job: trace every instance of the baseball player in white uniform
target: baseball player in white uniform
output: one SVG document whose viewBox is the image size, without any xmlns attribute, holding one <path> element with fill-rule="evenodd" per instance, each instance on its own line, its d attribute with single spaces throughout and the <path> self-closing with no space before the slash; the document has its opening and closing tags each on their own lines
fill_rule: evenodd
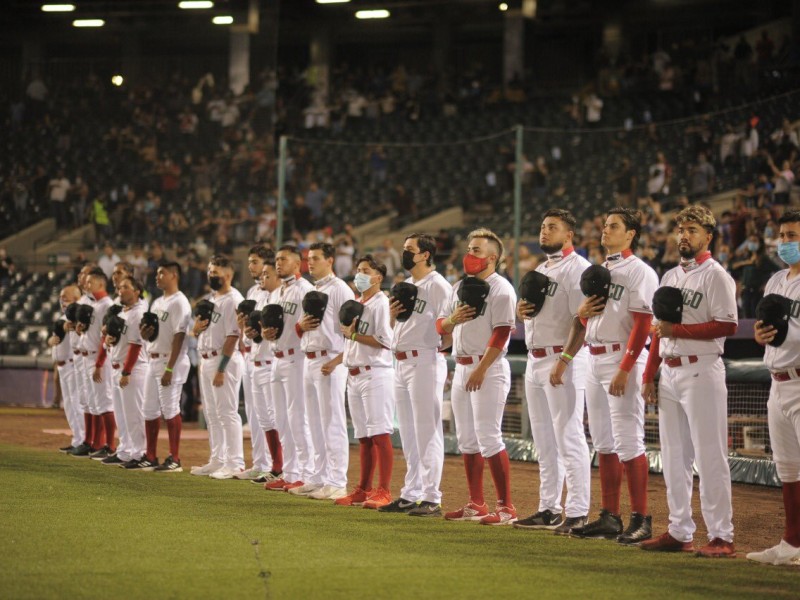
<svg viewBox="0 0 800 600">
<path fill-rule="evenodd" d="M 85 437 L 85 424 L 83 412 L 80 405 L 79 392 L 76 381 L 76 371 L 71 342 L 71 334 L 66 330 L 62 340 L 53 334 L 48 340 L 48 346 L 50 346 L 60 385 L 63 409 L 72 434 L 70 446 L 60 448 L 61 453 L 66 453 L 80 446 Z M 62 315 L 69 305 L 79 300 L 82 295 L 77 285 L 69 285 L 62 289 L 59 297 Z M 62 319 L 66 325 L 66 320 Z"/>
<path fill-rule="evenodd" d="M 335 249 L 332 244 L 320 242 L 309 246 L 308 259 L 309 273 L 314 279 L 314 290 L 327 295 L 327 304 L 321 321 L 306 312 L 296 325 L 301 337 L 301 349 L 305 355 L 305 369 L 304 388 L 305 406 L 314 452 L 309 461 L 310 474 L 306 477 L 304 486 L 290 490 L 292 494 L 308 496 L 313 499 L 328 499 L 335 500 L 346 495 L 347 473 L 349 458 L 349 445 L 345 407 L 345 391 L 347 380 L 347 372 L 344 366 L 337 366 L 325 374 L 322 367 L 344 352 L 344 339 L 339 329 L 338 314 L 340 308 L 345 301 L 354 299 L 354 294 L 347 284 L 333 273 Z"/>
<path fill-rule="evenodd" d="M 578 316 L 586 322 L 584 333 L 582 320 L 575 320 L 565 354 L 574 356 L 585 338 L 589 345 L 589 366 L 586 383 L 586 397 L 590 430 L 594 448 L 598 454 L 601 485 L 601 514 L 597 520 L 569 531 L 574 537 L 615 539 L 621 544 L 637 544 L 651 537 L 651 519 L 647 512 L 647 484 L 649 468 L 644 445 L 644 401 L 641 395 L 641 377 L 647 357 L 646 345 L 652 320 L 651 301 L 659 281 L 654 270 L 633 254 L 641 230 L 640 213 L 627 207 L 609 210 L 600 242 L 608 253 L 604 265 L 610 272 L 611 281 L 607 301 L 602 297 L 590 296 L 579 307 Z M 623 468 L 626 473 L 632 513 L 628 527 L 624 531 L 620 514 L 620 499 Z M 565 361 L 558 361 L 553 368 L 552 378 L 558 380 L 566 367 Z"/>
<path fill-rule="evenodd" d="M 287 491 L 304 486 L 306 478 L 312 475 L 310 461 L 314 451 L 305 410 L 304 389 L 304 369 L 305 357 L 300 348 L 301 339 L 296 326 L 302 316 L 302 301 L 306 293 L 313 289 L 313 285 L 300 275 L 301 257 L 296 246 L 284 245 L 276 252 L 276 272 L 283 282 L 277 293 L 277 302 L 283 309 L 284 328 L 280 337 L 275 340 L 276 329 L 267 327 L 261 336 L 272 342 L 274 356 L 270 389 L 275 410 L 279 422 L 285 418 L 286 426 L 278 429 L 284 454 L 283 477 L 265 484 L 265 488 L 271 491 Z"/>
<path fill-rule="evenodd" d="M 695 528 L 692 512 L 693 463 L 697 465 L 700 483 L 701 510 L 708 529 L 709 543 L 697 552 L 700 557 L 734 557 L 730 470 L 728 465 L 727 396 L 724 365 L 722 359 L 725 337 L 735 333 L 737 326 L 736 288 L 733 279 L 721 265 L 711 257 L 709 249 L 717 223 L 709 209 L 696 205 L 683 210 L 676 218 L 681 264 L 664 274 L 660 286 L 681 289 L 683 300 L 681 324 L 675 324 L 662 320 L 654 325 L 655 334 L 643 379 L 643 395 L 649 403 L 658 403 L 661 453 L 669 510 L 670 522 L 667 533 L 641 544 L 642 549 L 654 551 L 692 551 L 692 539 Z M 657 396 L 652 380 L 662 359 L 663 365 Z"/>
<path fill-rule="evenodd" d="M 456 283 L 444 311 L 436 323 L 440 334 L 452 334 L 456 367 L 451 392 L 451 402 L 456 424 L 459 451 L 463 454 L 470 500 L 463 508 L 445 514 L 445 519 L 476 521 L 486 525 L 507 525 L 517 520 L 517 513 L 511 499 L 510 465 L 501 430 L 503 412 L 511 384 L 510 366 L 505 357 L 511 332 L 515 326 L 516 294 L 512 285 L 495 271 L 504 251 L 502 241 L 489 229 L 478 229 L 468 235 L 467 254 L 463 259 L 464 273 L 488 282 L 490 290 L 481 314 L 476 314 L 474 308 L 459 302 L 458 291 L 464 280 Z M 495 511 L 490 513 L 484 499 L 483 486 L 484 462 L 488 462 L 496 490 L 497 501 Z"/>
<path fill-rule="evenodd" d="M 516 312 L 524 322 L 528 359 L 525 376 L 526 397 L 533 438 L 538 454 L 540 479 L 538 512 L 514 523 L 514 527 L 528 529 L 551 529 L 566 535 L 572 528 L 585 525 L 589 510 L 591 475 L 590 455 L 583 426 L 585 381 L 589 353 L 583 347 L 575 355 L 562 356 L 568 339 L 573 319 L 584 298 L 580 286 L 581 273 L 590 265 L 588 261 L 573 251 L 573 239 L 576 220 L 567 210 L 551 209 L 545 212 L 540 231 L 540 246 L 547 255 L 547 261 L 540 264 L 535 270 L 547 276 L 550 282 L 544 304 L 538 308 L 521 299 Z M 551 385 L 550 375 L 554 362 L 563 361 L 567 365 L 560 385 Z M 566 519 L 562 518 L 562 492 L 565 479 L 567 484 Z M 536 308 L 540 310 L 534 318 L 529 317 Z"/>
<path fill-rule="evenodd" d="M 363 314 L 348 325 L 340 325 L 340 330 L 345 339 L 344 352 L 323 367 L 323 373 L 329 374 L 342 362 L 347 369 L 347 397 L 355 437 L 359 440 L 360 460 L 360 479 L 353 492 L 336 500 L 335 504 L 343 506 L 360 506 L 374 510 L 392 502 L 390 488 L 393 459 L 391 435 L 394 430 L 393 369 L 390 349 L 391 333 L 388 298 L 380 289 L 386 274 L 386 266 L 367 253 L 356 262 L 357 270 L 354 282 L 361 295 L 359 300 L 363 305 Z M 376 489 L 372 485 L 376 462 L 380 478 Z"/>
<path fill-rule="evenodd" d="M 405 281 L 416 286 L 417 296 L 411 316 L 405 321 L 396 320 L 403 308 L 399 301 L 393 301 L 390 306 L 393 329 L 392 350 L 395 359 L 394 392 L 399 429 L 407 468 L 405 481 L 399 497 L 390 504 L 380 508 L 380 512 L 400 512 L 415 516 L 441 516 L 441 493 L 440 486 L 444 457 L 444 446 L 441 413 L 447 369 L 446 360 L 439 350 L 443 342 L 435 326 L 438 316 L 444 313 L 453 288 L 435 268 L 436 241 L 432 236 L 424 234 L 412 234 L 404 241 L 402 258 L 403 266 L 412 276 Z"/>
<path fill-rule="evenodd" d="M 179 449 L 182 429 L 182 419 L 180 405 L 183 386 L 188 376 L 190 365 L 187 348 L 187 335 L 192 325 L 191 305 L 179 287 L 182 269 L 178 263 L 168 262 L 159 266 L 156 272 L 156 285 L 164 293 L 152 302 L 150 311 L 158 317 L 158 333 L 155 339 L 151 339 L 155 332 L 155 327 L 144 325 L 140 328 L 148 363 L 145 385 L 143 413 L 145 421 L 146 445 L 146 461 L 155 467 L 154 472 L 182 472 Z M 165 421 L 168 430 L 169 454 L 162 464 L 158 464 L 157 448 L 161 416 Z"/>
<path fill-rule="evenodd" d="M 269 458 L 265 436 L 261 432 L 254 404 L 254 378 L 255 368 L 252 354 L 253 344 L 251 339 L 243 334 L 241 348 L 244 358 L 244 368 L 242 380 L 245 402 L 245 412 L 250 431 L 252 455 L 252 467 L 233 476 L 237 479 L 257 480 L 265 477 L 270 470 L 271 462 Z M 274 258 L 274 252 L 263 245 L 256 245 L 249 248 L 247 261 L 249 273 L 256 282 L 246 293 L 245 298 L 254 301 L 258 304 L 262 297 L 267 294 L 262 288 L 260 281 L 265 261 Z M 243 332 L 245 328 L 244 317 L 240 313 L 236 317 Z"/>
<path fill-rule="evenodd" d="M 191 474 L 201 476 L 209 476 L 215 479 L 230 479 L 244 468 L 242 422 L 238 412 L 240 385 L 244 366 L 239 347 L 240 332 L 236 316 L 236 309 L 243 298 L 240 292 L 231 286 L 234 270 L 230 259 L 221 255 L 211 256 L 208 268 L 208 279 L 212 292 L 207 299 L 214 303 L 214 309 L 210 319 L 195 318 L 193 333 L 198 340 L 197 351 L 201 358 L 199 377 L 202 400 L 209 431 L 210 459 L 207 464 L 192 469 Z"/>
<path fill-rule="evenodd" d="M 765 294 L 778 294 L 791 300 L 791 309 L 786 338 L 779 347 L 770 346 L 776 335 L 776 329 L 760 321 L 756 323 L 755 340 L 765 347 L 764 363 L 772 375 L 772 382 L 767 406 L 770 440 L 777 472 L 781 481 L 785 515 L 785 529 L 781 541 L 775 546 L 759 552 L 747 553 L 747 559 L 768 564 L 797 564 L 800 559 L 800 276 L 800 212 L 793 210 L 784 213 L 779 222 L 779 236 L 778 255 L 789 267 L 772 276 L 765 288 Z"/>
</svg>

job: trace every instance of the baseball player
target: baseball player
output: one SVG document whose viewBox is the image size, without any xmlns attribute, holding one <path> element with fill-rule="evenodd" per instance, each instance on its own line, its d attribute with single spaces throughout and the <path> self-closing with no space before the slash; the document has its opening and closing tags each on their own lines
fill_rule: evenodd
<svg viewBox="0 0 800 600">
<path fill-rule="evenodd" d="M 705 557 L 734 557 L 730 470 L 727 457 L 727 391 L 724 365 L 722 359 L 725 337 L 735 333 L 737 326 L 737 309 L 735 283 L 725 269 L 711 257 L 709 249 L 717 223 L 710 210 L 701 206 L 692 206 L 683 210 L 676 218 L 681 263 L 663 275 L 661 286 L 680 289 L 683 300 L 681 322 L 677 324 L 661 319 L 653 326 L 655 334 L 643 378 L 643 396 L 648 403 L 658 403 L 661 453 L 670 517 L 669 530 L 657 538 L 640 544 L 643 550 L 660 551 L 692 551 L 692 539 L 695 529 L 691 505 L 694 462 L 699 472 L 701 507 L 710 542 L 696 553 Z M 664 364 L 656 396 L 653 378 L 662 360 Z"/>
<path fill-rule="evenodd" d="M 213 255 L 208 264 L 208 281 L 212 291 L 208 298 L 215 305 L 210 319 L 196 318 L 193 327 L 193 334 L 198 340 L 197 350 L 202 360 L 199 369 L 199 378 L 204 412 L 208 425 L 210 449 L 210 459 L 207 464 L 192 469 L 191 475 L 209 476 L 215 479 L 230 479 L 244 468 L 242 424 L 238 411 L 240 385 L 244 366 L 239 347 L 240 332 L 236 316 L 236 309 L 243 298 L 240 292 L 231 286 L 234 273 L 233 264 L 227 256 Z"/>
<path fill-rule="evenodd" d="M 395 299 L 390 305 L 390 313 L 393 329 L 392 350 L 396 363 L 394 374 L 394 394 L 399 428 L 407 470 L 404 484 L 399 497 L 390 504 L 380 508 L 380 512 L 400 512 L 415 516 L 441 516 L 441 493 L 440 486 L 444 457 L 444 447 L 441 414 L 447 367 L 445 357 L 438 351 L 443 342 L 435 326 L 438 316 L 444 312 L 453 288 L 435 268 L 436 240 L 430 235 L 415 233 L 405 238 L 402 257 L 403 268 L 410 272 L 411 276 L 407 281 L 415 286 L 417 295 L 411 315 L 406 320 L 397 320 L 404 306 Z"/>
<path fill-rule="evenodd" d="M 276 272 L 283 282 L 276 298 L 283 311 L 284 327 L 280 337 L 276 339 L 277 330 L 268 327 L 261 336 L 272 342 L 274 357 L 270 389 L 277 419 L 285 421 L 286 427 L 278 426 L 284 456 L 283 477 L 265 484 L 265 488 L 272 491 L 286 491 L 304 486 L 304 478 L 311 476 L 310 459 L 314 452 L 305 411 L 304 388 L 303 378 L 305 357 L 300 349 L 300 337 L 296 325 L 302 317 L 302 299 L 314 287 L 300 275 L 301 255 L 296 247 L 285 244 L 276 253 Z"/>
<path fill-rule="evenodd" d="M 360 480 L 352 493 L 335 500 L 335 504 L 343 506 L 360 506 L 374 510 L 392 502 L 390 488 L 393 457 L 391 435 L 394 430 L 393 374 L 392 370 L 390 313 L 388 298 L 381 291 L 381 285 L 386 276 L 386 266 L 367 253 L 356 262 L 355 286 L 361 294 L 359 301 L 363 306 L 363 313 L 348 325 L 340 324 L 340 330 L 345 339 L 344 352 L 323 366 L 323 373 L 329 375 L 342 362 L 348 371 L 347 397 L 355 437 L 359 440 L 360 456 Z M 379 486 L 373 489 L 372 485 L 376 462 L 379 470 Z"/>
<path fill-rule="evenodd" d="M 775 341 L 776 329 L 760 320 L 756 323 L 755 340 L 765 347 L 764 363 L 772 374 L 772 382 L 767 406 L 770 440 L 777 472 L 781 481 L 785 513 L 785 529 L 781 541 L 775 546 L 760 552 L 747 553 L 747 558 L 753 561 L 770 564 L 796 564 L 800 556 L 800 320 L 800 215 L 800 211 L 792 210 L 784 213 L 779 222 L 779 235 L 778 256 L 789 266 L 771 277 L 765 288 L 765 294 L 777 294 L 789 299 L 791 308 L 785 340 L 777 347 L 770 344 Z"/>
<path fill-rule="evenodd" d="M 152 303 L 150 310 L 159 319 L 157 336 L 154 326 L 141 323 L 140 332 L 144 341 L 144 350 L 148 359 L 148 367 L 145 382 L 143 413 L 145 421 L 146 451 L 144 469 L 154 465 L 154 472 L 182 472 L 179 450 L 182 427 L 180 404 L 182 389 L 190 368 L 187 347 L 187 336 L 192 324 L 191 305 L 179 287 L 181 276 L 181 266 L 173 261 L 158 266 L 156 273 L 156 286 L 164 293 Z M 158 465 L 157 448 L 160 420 L 163 415 L 167 427 L 169 444 L 169 456 Z"/>
<path fill-rule="evenodd" d="M 547 260 L 535 269 L 549 279 L 546 298 L 542 306 L 537 307 L 521 299 L 518 304 L 516 313 L 524 321 L 528 359 L 525 376 L 526 397 L 533 438 L 539 457 L 540 484 L 538 512 L 514 523 L 514 527 L 528 529 L 551 529 L 566 535 L 572 528 L 585 525 L 589 509 L 591 468 L 589 451 L 583 425 L 585 381 L 589 353 L 582 348 L 574 355 L 563 355 L 574 317 L 584 298 L 580 286 L 581 275 L 589 265 L 588 261 L 574 252 L 573 239 L 576 223 L 574 216 L 566 210 L 552 209 L 545 212 L 540 231 L 540 246 L 547 255 Z M 554 364 L 560 360 L 566 365 L 561 384 L 554 387 L 550 382 L 550 373 Z M 567 484 L 566 519 L 562 519 L 562 491 L 565 479 Z"/>
<path fill-rule="evenodd" d="M 270 470 L 270 460 L 267 453 L 267 446 L 265 436 L 261 434 L 254 402 L 254 376 L 255 368 L 252 353 L 253 344 L 251 339 L 243 335 L 241 347 L 244 357 L 244 370 L 242 380 L 245 402 L 245 414 L 251 430 L 252 467 L 234 475 L 236 479 L 258 480 L 265 477 Z M 267 293 L 262 288 L 260 281 L 265 261 L 270 259 L 274 260 L 274 252 L 261 244 L 249 248 L 247 263 L 249 273 L 256 282 L 247 292 L 245 298 L 256 302 Z M 236 314 L 240 329 L 245 330 L 244 314 Z"/>
<path fill-rule="evenodd" d="M 505 357 L 511 332 L 515 325 L 516 294 L 511 284 L 495 271 L 503 258 L 503 244 L 496 234 L 487 229 L 478 229 L 468 235 L 467 254 L 463 260 L 464 273 L 488 283 L 490 290 L 479 315 L 473 307 L 458 302 L 458 292 L 464 281 L 456 282 L 447 305 L 437 321 L 437 329 L 441 335 L 452 334 L 456 367 L 451 392 L 451 402 L 456 424 L 459 451 L 463 454 L 470 500 L 463 508 L 445 514 L 446 520 L 478 521 L 486 525 L 507 525 L 517 520 L 517 513 L 511 499 L 510 466 L 501 431 L 502 417 L 511 382 L 510 366 Z M 489 512 L 483 493 L 483 472 L 485 460 L 489 465 L 496 491 L 497 501 L 494 512 Z"/>
<path fill-rule="evenodd" d="M 647 485 L 649 468 L 644 445 L 644 402 L 640 392 L 641 375 L 647 358 L 646 345 L 652 320 L 651 300 L 658 285 L 656 272 L 633 254 L 641 231 L 640 212 L 625 208 L 616 208 L 609 211 L 603 229 L 601 243 L 608 253 L 604 265 L 610 273 L 608 299 L 594 294 L 586 298 L 577 313 L 581 320 L 573 320 L 571 335 L 561 359 L 554 364 L 550 379 L 553 384 L 561 383 L 570 356 L 575 356 L 585 338 L 589 345 L 589 366 L 586 383 L 586 397 L 591 437 L 599 459 L 602 501 L 600 518 L 584 526 L 572 528 L 569 534 L 575 537 L 615 539 L 621 544 L 637 544 L 651 537 L 651 519 L 647 512 Z M 632 513 L 629 525 L 624 532 L 620 512 L 620 497 L 623 469 L 626 473 Z"/>
<path fill-rule="evenodd" d="M 70 339 L 71 335 L 65 330 L 63 338 L 53 334 L 48 340 L 48 346 L 52 348 L 52 354 L 61 389 L 63 409 L 72 433 L 71 443 L 69 447 L 60 448 L 60 452 L 66 453 L 80 446 L 85 434 L 85 423 L 81 408 L 78 390 L 76 386 L 76 371 Z M 78 301 L 82 295 L 77 285 L 69 285 L 62 289 L 59 297 L 62 313 L 66 311 L 67 306 Z M 62 324 L 66 324 L 66 320 L 60 319 Z"/>
<path fill-rule="evenodd" d="M 323 367 L 343 352 L 344 340 L 339 329 L 338 315 L 340 307 L 348 300 L 354 300 L 354 294 L 347 284 L 333 273 L 335 249 L 332 244 L 321 242 L 310 245 L 307 259 L 310 274 L 314 280 L 314 291 L 327 295 L 327 303 L 321 320 L 305 312 L 296 325 L 297 331 L 301 338 L 301 349 L 305 355 L 305 369 L 304 388 L 305 406 L 314 452 L 309 459 L 309 473 L 303 486 L 290 490 L 292 494 L 308 496 L 313 499 L 328 499 L 335 500 L 346 495 L 347 473 L 349 458 L 349 444 L 345 408 L 345 393 L 347 374 L 345 367 L 337 366 L 323 373 Z"/>
</svg>

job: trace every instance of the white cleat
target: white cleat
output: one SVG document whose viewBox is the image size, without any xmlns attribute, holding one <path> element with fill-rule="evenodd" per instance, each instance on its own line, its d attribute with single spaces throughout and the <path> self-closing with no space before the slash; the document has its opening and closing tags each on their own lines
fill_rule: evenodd
<svg viewBox="0 0 800 600">
<path fill-rule="evenodd" d="M 347 495 L 347 492 L 346 488 L 341 488 L 334 486 L 327 485 L 310 494 L 306 497 L 317 500 L 335 500 L 343 497 Z"/>
<path fill-rule="evenodd" d="M 261 478 L 266 476 L 267 472 L 263 471 L 253 468 L 239 472 L 234 475 L 234 478 L 238 480 L 253 480 Z"/>
<path fill-rule="evenodd" d="M 219 463 L 210 462 L 204 465 L 191 468 L 191 474 L 198 476 L 209 476 L 213 473 L 221 469 L 223 465 Z"/>
<path fill-rule="evenodd" d="M 238 474 L 242 472 L 242 470 L 233 468 L 226 467 L 222 467 L 222 468 L 209 475 L 210 478 L 218 480 L 225 480 L 232 479 Z"/>
<path fill-rule="evenodd" d="M 288 490 L 288 493 L 297 496 L 308 496 L 313 493 L 319 490 L 323 487 L 322 484 L 310 484 L 305 484 L 299 487 L 293 488 Z"/>
<path fill-rule="evenodd" d="M 800 559 L 800 549 L 791 545 L 782 539 L 779 544 L 760 552 L 752 552 L 747 554 L 746 559 L 765 564 L 780 565 L 797 564 L 796 560 Z"/>
</svg>

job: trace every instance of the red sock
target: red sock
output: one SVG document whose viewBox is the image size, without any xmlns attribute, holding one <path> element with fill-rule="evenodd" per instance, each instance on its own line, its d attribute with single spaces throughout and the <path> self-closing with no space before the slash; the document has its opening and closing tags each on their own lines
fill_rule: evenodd
<svg viewBox="0 0 800 600">
<path fill-rule="evenodd" d="M 795 547 L 800 547 L 800 481 L 797 482 L 783 483 L 782 488 L 785 512 L 785 532 L 783 538 L 786 542 Z"/>
<path fill-rule="evenodd" d="M 272 459 L 272 473 L 282 473 L 283 469 L 283 463 L 282 448 L 279 437 L 278 431 L 274 429 L 265 432 L 266 440 Z"/>
<path fill-rule="evenodd" d="M 92 450 L 99 450 L 103 445 L 104 433 L 104 422 L 101 415 L 92 415 L 93 427 Z"/>
<path fill-rule="evenodd" d="M 616 453 L 608 454 L 599 453 L 599 466 L 601 486 L 602 508 L 615 515 L 619 515 L 620 511 L 620 499 L 623 468 Z"/>
<path fill-rule="evenodd" d="M 360 475 L 359 486 L 366 491 L 371 490 L 375 467 L 375 452 L 373 444 L 373 438 L 359 438 L 360 460 Z"/>
<path fill-rule="evenodd" d="M 390 434 L 381 434 L 372 438 L 374 447 L 377 452 L 377 460 L 379 467 L 379 488 L 386 490 L 390 489 L 393 464 L 393 451 Z"/>
<path fill-rule="evenodd" d="M 496 490 L 497 500 L 497 505 L 511 507 L 512 505 L 510 479 L 510 464 L 508 455 L 505 449 L 487 459 Z"/>
<path fill-rule="evenodd" d="M 85 412 L 84 411 L 85 434 L 84 439 L 84 443 L 91 446 L 93 442 L 94 428 L 93 429 L 94 422 L 91 413 Z"/>
<path fill-rule="evenodd" d="M 157 419 L 145 421 L 146 445 L 146 456 L 149 461 L 154 462 L 157 456 L 157 442 L 160 426 L 160 419 Z"/>
<path fill-rule="evenodd" d="M 109 411 L 101 415 L 105 429 L 105 436 L 106 444 L 112 452 L 116 449 L 115 439 L 116 429 L 116 424 L 113 411 Z"/>
<path fill-rule="evenodd" d="M 638 513 L 642 515 L 647 515 L 648 506 L 647 497 L 647 488 L 649 468 L 649 464 L 646 455 L 643 454 L 629 461 L 625 461 L 623 465 L 626 476 L 630 499 L 632 512 Z"/>
<path fill-rule="evenodd" d="M 479 453 L 474 454 L 464 454 L 463 457 L 470 498 L 470 502 L 477 505 L 481 505 L 485 504 L 483 489 L 483 481 L 484 459 Z"/>
<path fill-rule="evenodd" d="M 182 427 L 182 419 L 180 413 L 173 418 L 166 420 L 166 423 L 168 431 L 170 454 L 174 461 L 179 461 L 179 450 Z"/>
</svg>

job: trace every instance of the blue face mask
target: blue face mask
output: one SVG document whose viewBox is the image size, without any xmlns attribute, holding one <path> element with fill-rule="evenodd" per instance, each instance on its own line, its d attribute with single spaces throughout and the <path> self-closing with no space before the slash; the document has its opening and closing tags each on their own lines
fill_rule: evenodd
<svg viewBox="0 0 800 600">
<path fill-rule="evenodd" d="M 362 293 L 369 289 L 373 285 L 371 281 L 371 276 L 363 273 L 357 273 L 354 278 L 354 283 L 356 288 Z"/>
<path fill-rule="evenodd" d="M 718 261 L 721 263 L 725 263 L 728 259 L 728 254 L 724 252 L 720 252 L 718 256 Z"/>
<path fill-rule="evenodd" d="M 750 241 L 751 242 L 747 242 L 747 249 L 752 252 L 756 252 L 758 249 L 758 244 L 759 243 Z"/>
<path fill-rule="evenodd" d="M 791 242 L 778 243 L 778 256 L 786 263 L 791 266 L 799 262 L 800 262 L 800 242 L 795 241 Z"/>
</svg>

